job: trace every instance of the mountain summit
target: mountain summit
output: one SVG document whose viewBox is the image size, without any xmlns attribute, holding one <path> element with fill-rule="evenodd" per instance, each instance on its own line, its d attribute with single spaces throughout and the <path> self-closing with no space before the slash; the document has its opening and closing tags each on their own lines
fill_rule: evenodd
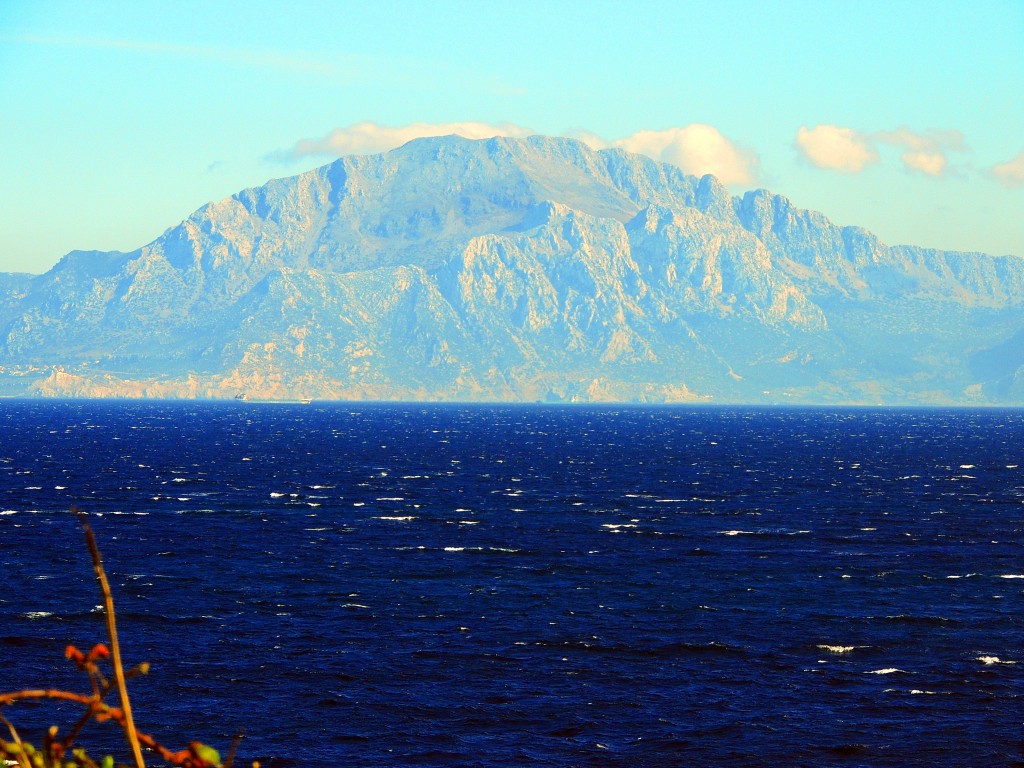
<svg viewBox="0 0 1024 768">
<path fill-rule="evenodd" d="M 672 166 L 618 150 L 593 151 L 575 140 L 542 137 L 471 140 L 449 136 L 416 140 L 383 155 L 354 156 L 211 203 L 133 253 L 71 252 L 43 276 L 0 274 L 0 393 L 76 396 L 283 397 L 429 400 L 1024 404 L 1024 259 L 886 245 L 863 228 L 838 226 L 763 189 L 732 198 L 715 177 L 691 178 Z"/>
</svg>

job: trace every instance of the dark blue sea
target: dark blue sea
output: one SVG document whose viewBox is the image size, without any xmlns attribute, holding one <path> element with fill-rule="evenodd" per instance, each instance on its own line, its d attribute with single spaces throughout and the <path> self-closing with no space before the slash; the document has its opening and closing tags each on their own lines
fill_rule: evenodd
<svg viewBox="0 0 1024 768">
<path fill-rule="evenodd" d="M 0 400 L 0 689 L 86 685 L 62 655 L 68 642 L 84 648 L 105 639 L 101 601 L 73 504 L 89 512 L 112 582 L 126 661 L 151 661 L 151 673 L 130 683 L 137 725 L 176 750 L 194 738 L 225 750 L 244 728 L 238 759 L 276 768 L 435 766 L 1024 766 L 1024 410 L 687 408 L 213 403 Z M 23 738 L 34 739 L 52 722 L 70 728 L 75 712 L 48 704 L 4 708 Z M 93 725 L 82 741 L 126 755 L 112 730 Z"/>
</svg>

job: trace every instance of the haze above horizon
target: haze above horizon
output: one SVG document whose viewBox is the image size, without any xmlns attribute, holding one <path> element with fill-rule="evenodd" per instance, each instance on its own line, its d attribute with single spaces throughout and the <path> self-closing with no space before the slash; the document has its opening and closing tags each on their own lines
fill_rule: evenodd
<svg viewBox="0 0 1024 768">
<path fill-rule="evenodd" d="M 133 251 L 207 202 L 326 163 L 339 155 L 385 151 L 418 136 L 456 133 L 470 137 L 541 134 L 578 137 L 594 147 L 616 146 L 676 164 L 691 174 L 715 173 L 735 194 L 762 186 L 844 224 L 864 225 L 888 243 L 1024 256 L 1024 6 L 1013 0 L 935 4 L 920 2 L 811 3 L 677 2 L 642 7 L 613 2 L 519 3 L 513 6 L 463 2 L 304 3 L 257 8 L 240 2 L 152 4 L 11 1 L 0 6 L 0 114 L 4 119 L 3 184 L 0 188 L 0 271 L 46 272 L 69 249 Z"/>
</svg>

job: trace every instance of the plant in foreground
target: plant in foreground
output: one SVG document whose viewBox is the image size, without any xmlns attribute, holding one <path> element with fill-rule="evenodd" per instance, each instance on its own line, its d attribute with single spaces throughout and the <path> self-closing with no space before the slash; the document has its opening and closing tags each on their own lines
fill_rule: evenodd
<svg viewBox="0 0 1024 768">
<path fill-rule="evenodd" d="M 49 699 L 76 703 L 83 707 L 83 712 L 64 736 L 55 724 L 44 735 L 40 747 L 21 739 L 13 724 L 1 713 L 0 721 L 10 732 L 11 742 L 0 738 L 0 758 L 24 768 L 115 768 L 114 758 L 108 755 L 98 761 L 93 760 L 78 743 L 79 734 L 91 722 L 101 723 L 112 722 L 122 729 L 131 749 L 135 768 L 145 768 L 142 749 L 155 754 L 167 763 L 182 768 L 232 768 L 234 753 L 241 737 L 237 737 L 227 759 L 222 761 L 217 750 L 194 740 L 185 750 L 172 751 L 160 744 L 151 736 L 135 729 L 126 683 L 127 679 L 148 673 L 149 663 L 139 664 L 126 673 L 122 664 L 112 595 L 87 514 L 72 507 L 82 525 L 104 601 L 109 646 L 100 642 L 85 654 L 73 645 L 68 645 L 64 656 L 89 678 L 90 692 L 83 693 L 54 689 L 30 689 L 0 694 L 0 708 L 22 701 Z M 104 700 L 113 688 L 117 690 L 121 706 L 112 706 Z M 102 671 L 101 663 L 111 668 L 113 679 Z M 260 768 L 255 761 L 252 768 Z"/>
</svg>

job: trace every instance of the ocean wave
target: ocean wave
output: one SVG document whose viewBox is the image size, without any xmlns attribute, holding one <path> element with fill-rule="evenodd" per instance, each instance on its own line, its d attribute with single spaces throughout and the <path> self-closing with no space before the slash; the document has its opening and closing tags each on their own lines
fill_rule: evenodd
<svg viewBox="0 0 1024 768">
<path fill-rule="evenodd" d="M 899 614 L 895 615 L 889 615 L 882 617 L 872 616 L 866 617 L 870 620 L 881 620 L 889 622 L 913 625 L 942 626 L 959 626 L 960 622 L 956 620 L 940 616 L 919 616 L 907 614 Z"/>
<path fill-rule="evenodd" d="M 848 654 L 855 650 L 858 646 L 846 646 L 838 645 L 818 644 L 816 648 L 827 651 L 834 654 Z"/>
<path fill-rule="evenodd" d="M 749 654 L 745 648 L 727 643 L 715 641 L 701 643 L 697 642 L 678 641 L 654 646 L 642 646 L 624 642 L 612 643 L 601 642 L 596 640 L 588 640 L 538 641 L 533 644 L 537 647 L 555 649 L 562 652 L 575 651 L 593 654 L 621 655 L 660 659 L 677 657 L 714 655 L 729 656 L 745 656 Z"/>
<path fill-rule="evenodd" d="M 755 530 L 743 530 L 739 529 L 721 530 L 716 532 L 722 535 L 733 536 L 743 535 L 764 536 L 789 536 L 806 535 L 813 532 L 808 529 L 770 528 L 764 528 Z"/>
</svg>

